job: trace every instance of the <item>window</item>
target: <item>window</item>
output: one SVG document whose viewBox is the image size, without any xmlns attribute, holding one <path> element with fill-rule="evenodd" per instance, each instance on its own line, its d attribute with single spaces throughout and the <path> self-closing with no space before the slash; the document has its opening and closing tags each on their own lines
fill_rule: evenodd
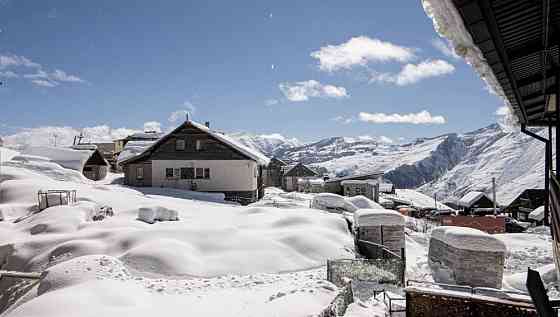
<svg viewBox="0 0 560 317">
<path fill-rule="evenodd" d="M 180 174 L 181 179 L 194 179 L 194 168 L 181 168 L 180 172 L 181 176 Z"/>
<path fill-rule="evenodd" d="M 173 168 L 167 168 L 165 169 L 166 177 L 167 178 L 173 178 L 174 172 Z"/>
<path fill-rule="evenodd" d="M 137 167 L 136 170 L 136 176 L 137 180 L 143 180 L 144 178 L 144 171 L 143 167 Z"/>
<path fill-rule="evenodd" d="M 196 168 L 196 177 L 197 179 L 201 179 L 204 178 L 204 169 L 202 168 Z"/>
<path fill-rule="evenodd" d="M 209 179 L 210 177 L 210 169 L 208 168 L 204 168 L 204 177 L 205 179 Z"/>
<path fill-rule="evenodd" d="M 196 140 L 196 150 L 199 151 L 203 151 L 204 149 L 204 142 L 201 140 Z"/>
<path fill-rule="evenodd" d="M 183 139 L 177 139 L 176 142 L 176 150 L 181 151 L 185 150 L 185 140 Z"/>
</svg>

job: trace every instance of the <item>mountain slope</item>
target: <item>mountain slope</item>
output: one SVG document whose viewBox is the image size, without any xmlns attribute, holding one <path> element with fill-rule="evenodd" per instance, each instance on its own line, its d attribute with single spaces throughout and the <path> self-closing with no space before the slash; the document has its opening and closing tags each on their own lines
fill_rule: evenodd
<svg viewBox="0 0 560 317">
<path fill-rule="evenodd" d="M 544 144 L 520 132 L 506 130 L 496 123 L 491 125 L 465 134 L 449 134 L 431 138 L 421 138 L 411 143 L 397 145 L 383 143 L 374 138 L 368 137 L 349 138 L 345 137 L 334 137 L 307 144 L 299 144 L 283 137 L 269 138 L 262 136 L 246 136 L 241 139 L 246 145 L 256 148 L 271 156 L 276 156 L 290 163 L 301 162 L 315 166 L 330 174 L 339 176 L 365 173 L 375 171 L 385 171 L 385 177 L 399 188 L 415 188 L 431 196 L 436 193 L 439 198 L 454 201 L 473 189 L 491 193 L 492 176 L 496 178 L 498 203 L 506 204 L 526 188 L 542 188 L 544 183 Z M 534 129 L 536 133 L 544 135 L 544 129 Z"/>
</svg>

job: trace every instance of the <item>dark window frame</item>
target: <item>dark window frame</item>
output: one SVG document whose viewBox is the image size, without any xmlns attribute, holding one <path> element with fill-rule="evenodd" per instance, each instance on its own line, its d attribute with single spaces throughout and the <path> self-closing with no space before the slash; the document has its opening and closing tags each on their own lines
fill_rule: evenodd
<svg viewBox="0 0 560 317">
<path fill-rule="evenodd" d="M 143 180 L 144 178 L 144 168 L 142 167 L 136 167 L 136 179 L 139 180 Z"/>
<path fill-rule="evenodd" d="M 210 177 L 211 174 L 210 173 L 210 168 L 204 168 L 204 179 L 210 179 L 211 175 Z"/>
<path fill-rule="evenodd" d="M 204 179 L 204 168 L 196 168 L 195 171 L 195 179 Z"/>
<path fill-rule="evenodd" d="M 166 178 L 173 178 L 174 176 L 174 169 L 172 168 L 165 168 L 165 174 Z"/>
</svg>

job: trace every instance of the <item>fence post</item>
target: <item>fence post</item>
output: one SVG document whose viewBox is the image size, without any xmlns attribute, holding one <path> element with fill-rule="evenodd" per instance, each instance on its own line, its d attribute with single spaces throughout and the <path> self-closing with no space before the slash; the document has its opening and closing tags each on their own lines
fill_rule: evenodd
<svg viewBox="0 0 560 317">
<path fill-rule="evenodd" d="M 401 271 L 402 273 L 401 278 L 402 285 L 404 288 L 405 284 L 406 266 L 406 259 L 405 248 L 401 248 L 401 259 L 402 263 L 401 266 Z"/>
</svg>

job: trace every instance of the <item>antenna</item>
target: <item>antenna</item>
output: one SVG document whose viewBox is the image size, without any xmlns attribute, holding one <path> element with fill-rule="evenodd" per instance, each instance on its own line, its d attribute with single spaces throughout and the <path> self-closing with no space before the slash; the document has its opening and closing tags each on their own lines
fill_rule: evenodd
<svg viewBox="0 0 560 317">
<path fill-rule="evenodd" d="M 189 119 L 189 112 L 187 112 L 185 113 L 186 117 L 186 120 L 188 123 Z"/>
<path fill-rule="evenodd" d="M 54 139 L 54 147 L 57 147 L 57 138 L 60 136 L 56 133 L 53 133 L 52 135 Z"/>
</svg>

